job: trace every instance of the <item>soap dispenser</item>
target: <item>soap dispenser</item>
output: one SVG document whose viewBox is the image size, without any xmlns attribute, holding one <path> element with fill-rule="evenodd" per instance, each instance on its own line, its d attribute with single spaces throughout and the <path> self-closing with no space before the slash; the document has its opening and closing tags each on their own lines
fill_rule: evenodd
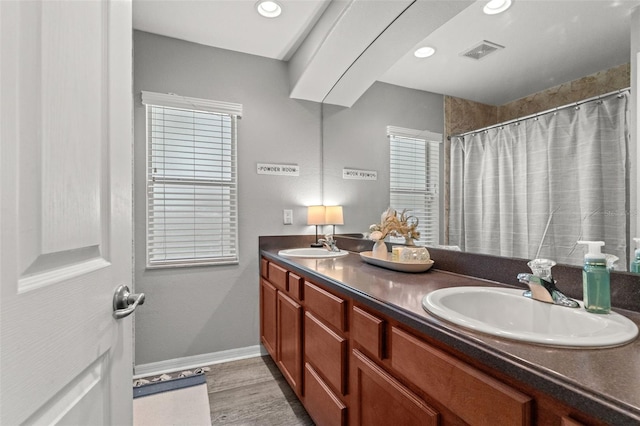
<svg viewBox="0 0 640 426">
<path fill-rule="evenodd" d="M 634 242 L 636 243 L 636 247 L 634 255 L 634 259 L 631 261 L 630 266 L 630 272 L 636 273 L 640 273 L 640 238 L 633 238 Z"/>
<path fill-rule="evenodd" d="M 593 313 L 604 314 L 609 313 L 611 308 L 610 295 L 610 271 L 608 267 L 605 255 L 601 253 L 601 248 L 605 243 L 602 241 L 578 241 L 578 244 L 584 244 L 588 245 L 588 252 L 584 257 L 583 280 L 583 290 L 584 306 L 587 311 Z"/>
</svg>

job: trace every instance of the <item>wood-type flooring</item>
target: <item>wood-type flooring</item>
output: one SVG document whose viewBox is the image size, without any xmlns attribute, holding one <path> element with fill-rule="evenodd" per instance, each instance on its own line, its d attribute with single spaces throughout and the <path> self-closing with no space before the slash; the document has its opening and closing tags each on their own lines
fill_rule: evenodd
<svg viewBox="0 0 640 426">
<path fill-rule="evenodd" d="M 263 356 L 213 365 L 209 366 L 210 370 L 206 374 L 212 425 L 239 425 L 284 426 L 315 425 L 272 360 L 269 356 Z"/>
</svg>

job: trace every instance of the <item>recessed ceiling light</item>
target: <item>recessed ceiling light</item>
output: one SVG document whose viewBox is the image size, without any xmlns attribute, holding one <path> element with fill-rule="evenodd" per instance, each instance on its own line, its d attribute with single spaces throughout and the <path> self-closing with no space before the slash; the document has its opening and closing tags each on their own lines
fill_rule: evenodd
<svg viewBox="0 0 640 426">
<path fill-rule="evenodd" d="M 507 10 L 512 4 L 512 0 L 490 0 L 483 8 L 484 13 L 489 15 L 498 14 Z"/>
<path fill-rule="evenodd" d="M 265 17 L 270 18 L 274 18 L 280 15 L 282 11 L 282 9 L 279 3 L 273 0 L 259 0 L 255 6 L 259 14 Z"/>
<path fill-rule="evenodd" d="M 414 55 L 419 58 L 426 58 L 431 56 L 435 53 L 435 49 L 432 47 L 426 46 L 418 49 L 414 52 Z"/>
</svg>

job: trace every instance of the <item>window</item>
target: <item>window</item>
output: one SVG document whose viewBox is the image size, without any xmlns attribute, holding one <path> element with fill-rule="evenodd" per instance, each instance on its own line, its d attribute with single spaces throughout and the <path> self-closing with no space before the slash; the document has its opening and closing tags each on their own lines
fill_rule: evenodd
<svg viewBox="0 0 640 426">
<path fill-rule="evenodd" d="M 147 92 L 142 92 L 142 100 L 146 107 L 147 143 L 147 267 L 172 267 L 238 263 L 237 227 L 238 219 L 237 203 L 236 122 L 242 111 L 242 105 Z"/>
<path fill-rule="evenodd" d="M 439 245 L 439 158 L 441 135 L 429 132 L 388 126 L 387 131 L 390 141 L 390 206 L 401 213 L 405 208 L 409 214 L 417 218 L 419 222 L 418 229 L 420 233 L 419 244 Z"/>
</svg>

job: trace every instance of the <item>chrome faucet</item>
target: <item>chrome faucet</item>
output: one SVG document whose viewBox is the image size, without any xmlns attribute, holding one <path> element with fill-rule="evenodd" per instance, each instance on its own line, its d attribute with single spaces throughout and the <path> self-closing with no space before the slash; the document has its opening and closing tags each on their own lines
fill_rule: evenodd
<svg viewBox="0 0 640 426">
<path fill-rule="evenodd" d="M 324 239 L 319 239 L 318 242 L 322 244 L 328 251 L 333 252 L 339 252 L 340 250 L 337 246 L 332 234 L 326 234 Z"/>
<path fill-rule="evenodd" d="M 521 273 L 516 276 L 520 282 L 528 285 L 530 290 L 524 292 L 523 295 L 542 302 L 549 303 L 562 306 L 575 308 L 579 307 L 579 303 L 563 294 L 556 286 L 556 282 L 551 275 L 551 269 L 556 263 L 547 259 L 534 259 L 527 264 L 532 269 L 533 273 Z"/>
</svg>

